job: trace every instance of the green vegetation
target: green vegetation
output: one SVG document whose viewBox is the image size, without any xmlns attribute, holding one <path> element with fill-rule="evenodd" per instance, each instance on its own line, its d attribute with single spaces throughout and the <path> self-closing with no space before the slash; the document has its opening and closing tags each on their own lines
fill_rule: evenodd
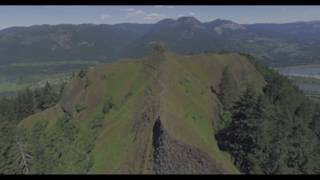
<svg viewBox="0 0 320 180">
<path fill-rule="evenodd" d="M 103 106 L 103 110 L 102 110 L 104 114 L 108 114 L 110 110 L 114 107 L 114 104 L 112 102 L 112 98 L 108 98 L 104 103 Z"/>
<path fill-rule="evenodd" d="M 82 69 L 97 65 L 97 62 L 77 61 L 71 61 L 73 62 L 65 61 L 60 62 L 36 62 L 12 64 L 3 66 L 0 66 L 0 96 L 5 96 L 14 95 L 18 92 L 26 88 L 32 88 L 32 89 L 44 86 L 47 81 L 53 86 L 59 86 L 63 83 L 69 80 L 72 72 Z"/>
<path fill-rule="evenodd" d="M 0 173 L 11 174 L 18 173 L 31 174 L 82 173 L 154 173 L 154 160 L 153 129 L 156 119 L 160 119 L 164 130 L 170 139 L 183 147 L 192 147 L 190 151 L 208 154 L 206 160 L 211 161 L 224 173 L 256 173 L 260 174 L 319 173 L 320 168 L 320 124 L 318 120 L 320 116 L 320 105 L 309 99 L 288 79 L 258 63 L 250 56 L 234 53 L 214 54 L 210 53 L 197 55 L 181 56 L 165 51 L 158 55 L 152 54 L 147 58 L 134 61 L 125 61 L 81 71 L 63 88 L 54 88 L 49 82 L 39 89 L 27 89 L 10 98 L 0 99 L 0 146 Z M 184 153 L 173 145 L 169 143 L 168 147 L 175 153 Z M 187 166 L 197 165 L 197 160 Z"/>
<path fill-rule="evenodd" d="M 0 83 L 0 93 L 12 92 L 16 92 L 21 90 L 27 87 L 29 85 L 21 84 L 20 85 L 16 83 L 2 82 L 4 83 Z"/>
<path fill-rule="evenodd" d="M 220 89 L 219 91 L 219 95 L 218 95 L 221 102 L 222 103 L 225 110 L 229 110 L 234 102 L 238 96 L 237 84 L 236 83 L 234 79 L 233 77 L 232 79 L 232 74 L 228 71 L 231 71 L 227 68 L 226 67 L 223 71 L 220 86 L 219 84 Z"/>
<path fill-rule="evenodd" d="M 31 154 L 31 149 L 29 149 L 30 142 L 25 139 L 25 136 L 21 136 L 22 131 L 18 131 L 17 126 L 23 119 L 35 113 L 51 107 L 56 103 L 59 98 L 59 92 L 55 92 L 48 82 L 45 87 L 33 90 L 27 89 L 20 92 L 14 97 L 0 99 L 0 143 L 1 143 L 0 148 L 0 173 L 16 173 L 20 174 L 25 173 L 31 173 L 31 162 L 35 154 Z"/>
<path fill-rule="evenodd" d="M 318 78 L 313 77 L 295 76 L 290 76 L 288 77 L 292 82 L 292 83 L 298 86 L 306 95 L 312 99 L 318 101 L 319 103 L 320 93 L 320 79 Z"/>
<path fill-rule="evenodd" d="M 320 165 L 319 162 L 320 155 L 319 146 L 320 140 L 317 131 L 318 127 L 312 126 L 318 122 L 318 118 L 319 106 L 309 99 L 295 86 L 288 79 L 269 69 L 261 65 L 257 65 L 257 69 L 263 74 L 267 83 L 261 95 L 257 94 L 249 88 L 232 107 L 231 123 L 223 129 L 219 131 L 216 135 L 221 149 L 229 152 L 233 157 L 235 165 L 244 173 L 273 174 L 318 174 Z"/>
<path fill-rule="evenodd" d="M 50 66 L 54 66 L 69 65 L 71 64 L 76 65 L 82 64 L 85 65 L 97 65 L 101 63 L 102 62 L 94 61 L 88 61 L 75 60 L 71 61 L 55 61 L 49 62 L 51 61 L 39 62 L 21 63 L 14 63 L 7 66 L 12 67 L 37 67 Z"/>
</svg>

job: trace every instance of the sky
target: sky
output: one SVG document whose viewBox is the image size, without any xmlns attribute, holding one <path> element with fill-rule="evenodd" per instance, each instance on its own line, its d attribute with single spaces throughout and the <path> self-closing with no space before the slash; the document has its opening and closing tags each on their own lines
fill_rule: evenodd
<svg viewBox="0 0 320 180">
<path fill-rule="evenodd" d="M 43 6 L 37 5 L 39 6 L 0 6 L 0 29 L 15 26 L 25 26 L 45 24 L 81 24 L 85 23 L 102 24 L 114 24 L 126 22 L 137 23 L 155 23 L 160 20 L 166 18 L 171 18 L 176 19 L 182 16 L 193 16 L 203 22 L 211 21 L 218 18 L 230 20 L 243 24 L 260 23 L 280 23 L 302 21 L 320 20 L 320 6 L 234 6 L 180 6 L 182 5 L 168 6 L 159 5 L 155 6 L 123 6 Z"/>
</svg>

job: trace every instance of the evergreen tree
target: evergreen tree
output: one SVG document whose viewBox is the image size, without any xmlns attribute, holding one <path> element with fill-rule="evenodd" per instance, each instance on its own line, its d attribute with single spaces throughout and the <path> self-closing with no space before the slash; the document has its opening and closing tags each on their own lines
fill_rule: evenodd
<svg viewBox="0 0 320 180">
<path fill-rule="evenodd" d="M 42 111 L 50 107 L 55 104 L 58 98 L 58 93 L 56 93 L 53 87 L 47 82 L 46 82 L 45 86 L 42 88 L 36 90 L 35 93 L 35 97 L 37 105 L 35 106 L 41 111 Z"/>
<path fill-rule="evenodd" d="M 25 139 L 21 139 L 26 136 L 21 136 L 17 130 L 17 126 L 19 122 L 28 116 L 32 114 L 37 112 L 37 110 L 43 110 L 48 107 L 57 102 L 58 98 L 58 94 L 54 92 L 54 90 L 47 82 L 46 87 L 35 90 L 27 89 L 20 92 L 15 96 L 10 98 L 0 98 L 0 174 L 16 174 L 31 173 L 32 162 L 35 156 L 30 153 L 31 150 L 28 143 L 30 143 Z M 36 159 L 40 159 L 37 157 L 41 156 L 42 151 L 39 147 L 39 143 L 36 143 L 37 151 L 32 151 L 36 153 Z"/>
<path fill-rule="evenodd" d="M 232 108 L 232 120 L 230 125 L 218 133 L 217 137 L 220 143 L 219 144 L 221 148 L 230 152 L 234 157 L 236 166 L 243 172 L 249 173 L 252 168 L 252 163 L 248 159 L 251 154 L 255 153 L 255 149 L 257 148 L 257 140 L 258 128 L 260 121 L 260 108 L 258 105 L 258 100 L 253 89 L 249 87 L 235 104 Z"/>
<path fill-rule="evenodd" d="M 16 107 L 15 107 L 17 115 L 17 119 L 21 120 L 22 119 L 34 113 L 35 111 L 36 106 L 35 103 L 34 94 L 28 87 L 27 89 L 19 93 L 18 92 L 17 98 L 15 104 Z"/>
<path fill-rule="evenodd" d="M 230 152 L 235 161 L 235 165 L 239 168 L 241 172 L 248 173 L 275 174 L 311 174 L 320 172 L 320 162 L 319 115 L 320 106 L 313 103 L 311 100 L 304 96 L 302 92 L 286 78 L 273 71 L 263 67 L 259 66 L 258 70 L 263 74 L 267 83 L 263 90 L 263 94 L 257 98 L 249 88 L 231 108 L 232 120 L 230 124 L 218 132 L 216 136 L 221 149 Z"/>
<path fill-rule="evenodd" d="M 153 42 L 151 43 L 152 49 L 152 53 L 150 59 L 151 59 L 153 63 L 160 63 L 165 59 L 165 55 L 166 49 L 165 43 L 161 42 Z"/>
<path fill-rule="evenodd" d="M 221 81 L 219 87 L 220 88 L 219 93 L 219 98 L 223 106 L 224 111 L 230 110 L 230 109 L 232 106 L 238 95 L 238 91 L 236 82 L 235 82 L 229 69 L 230 68 L 225 68 L 222 73 L 222 76 Z"/>
</svg>

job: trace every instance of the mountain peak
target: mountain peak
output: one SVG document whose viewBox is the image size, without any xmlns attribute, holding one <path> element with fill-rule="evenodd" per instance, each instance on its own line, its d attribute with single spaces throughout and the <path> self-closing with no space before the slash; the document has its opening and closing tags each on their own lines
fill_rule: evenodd
<svg viewBox="0 0 320 180">
<path fill-rule="evenodd" d="M 189 16 L 183 16 L 185 17 L 181 17 L 176 20 L 179 22 L 191 24 L 200 24 L 201 22 L 197 19 L 195 17 Z"/>
<path fill-rule="evenodd" d="M 162 20 L 157 23 L 157 28 L 166 27 L 177 27 L 183 26 L 185 28 L 191 27 L 192 28 L 199 28 L 203 29 L 204 28 L 202 23 L 200 21 L 193 17 L 185 16 L 187 17 L 181 17 L 175 20 L 176 19 L 168 19 L 170 18 L 164 19 Z"/>
<path fill-rule="evenodd" d="M 207 27 L 214 29 L 215 32 L 219 35 L 223 34 L 224 30 L 229 30 L 233 31 L 238 30 L 242 30 L 247 29 L 242 25 L 241 25 L 229 20 L 220 19 L 216 19 L 210 22 L 206 23 Z"/>
<path fill-rule="evenodd" d="M 80 173 L 118 173 L 122 172 L 136 174 L 140 173 L 153 174 L 188 174 L 192 173 L 201 174 L 215 174 L 222 173 L 234 174 L 239 172 L 228 157 L 224 156 L 225 152 L 219 150 L 219 143 L 216 143 L 211 119 L 215 114 L 208 113 L 206 109 L 217 109 L 221 104 L 216 100 L 217 96 L 204 88 L 203 93 L 199 92 L 198 80 L 207 84 L 220 81 L 219 69 L 230 66 L 230 71 L 238 73 L 231 77 L 236 81 L 240 81 L 236 88 L 240 87 L 240 83 L 262 81 L 257 71 L 250 65 L 248 60 L 237 55 L 229 54 L 218 56 L 212 60 L 215 54 L 203 54 L 186 56 L 172 53 L 167 53 L 164 60 L 161 56 L 144 57 L 133 60 L 128 60 L 109 64 L 85 71 L 81 71 L 68 82 L 63 90 L 61 100 L 54 106 L 46 110 L 30 116 L 18 125 L 22 132 L 26 132 L 32 155 L 37 152 L 37 148 L 42 148 L 44 153 L 41 157 L 55 158 L 61 156 L 60 161 L 55 161 L 52 167 L 33 171 L 48 174 L 55 172 L 73 173 L 75 168 Z M 57 135 L 55 137 L 64 140 L 62 144 L 55 141 L 45 141 L 45 134 L 41 134 L 41 140 L 47 143 L 37 143 L 37 132 Z M 199 116 L 183 116 L 188 113 L 190 105 L 201 106 L 204 102 L 208 105 L 204 108 L 194 108 L 192 113 L 201 115 L 201 123 L 191 123 Z M 31 162 L 35 165 L 43 165 L 43 159 L 36 158 Z M 199 57 L 206 62 L 207 68 L 195 68 L 190 71 L 189 67 L 203 67 L 203 61 L 198 61 Z M 61 145 L 61 153 L 52 154 L 51 150 Z M 242 80 L 239 76 L 244 73 L 249 77 Z M 51 124 L 51 128 L 38 123 L 39 118 L 44 125 Z M 196 98 L 186 98 L 193 94 Z M 67 141 L 69 136 L 73 137 L 71 141 Z M 203 137 L 207 137 L 207 141 L 203 141 Z M 91 166 L 84 166 L 87 162 Z M 59 133 L 65 131 L 69 134 Z M 176 79 L 180 83 L 174 83 Z M 188 128 L 188 132 L 182 130 Z M 113 158 L 116 152 L 117 158 Z M 118 143 L 121 137 L 121 144 Z M 73 153 L 76 147 L 77 152 Z M 82 160 L 82 163 L 75 163 Z M 204 75 L 199 77 L 199 73 Z M 33 130 L 38 127 L 38 131 Z M 205 77 L 213 77 L 209 79 Z"/>
<path fill-rule="evenodd" d="M 166 19 L 163 19 L 156 23 L 157 24 L 169 24 L 174 22 L 175 20 L 168 18 L 164 18 Z"/>
</svg>

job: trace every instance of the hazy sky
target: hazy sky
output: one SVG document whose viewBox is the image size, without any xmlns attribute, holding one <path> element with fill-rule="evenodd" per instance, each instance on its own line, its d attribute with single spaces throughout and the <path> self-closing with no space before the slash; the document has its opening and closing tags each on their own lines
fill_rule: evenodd
<svg viewBox="0 0 320 180">
<path fill-rule="evenodd" d="M 202 21 L 210 21 L 218 18 L 232 20 L 238 23 L 255 23 L 272 22 L 276 23 L 300 21 L 320 20 L 320 6 L 0 6 L 0 29 L 12 26 L 26 26 L 38 24 L 58 24 L 62 23 L 81 24 L 81 23 L 112 24 L 124 22 L 147 23 L 154 23 L 164 18 L 173 18 L 175 19 L 181 16 L 193 16 Z"/>
</svg>

